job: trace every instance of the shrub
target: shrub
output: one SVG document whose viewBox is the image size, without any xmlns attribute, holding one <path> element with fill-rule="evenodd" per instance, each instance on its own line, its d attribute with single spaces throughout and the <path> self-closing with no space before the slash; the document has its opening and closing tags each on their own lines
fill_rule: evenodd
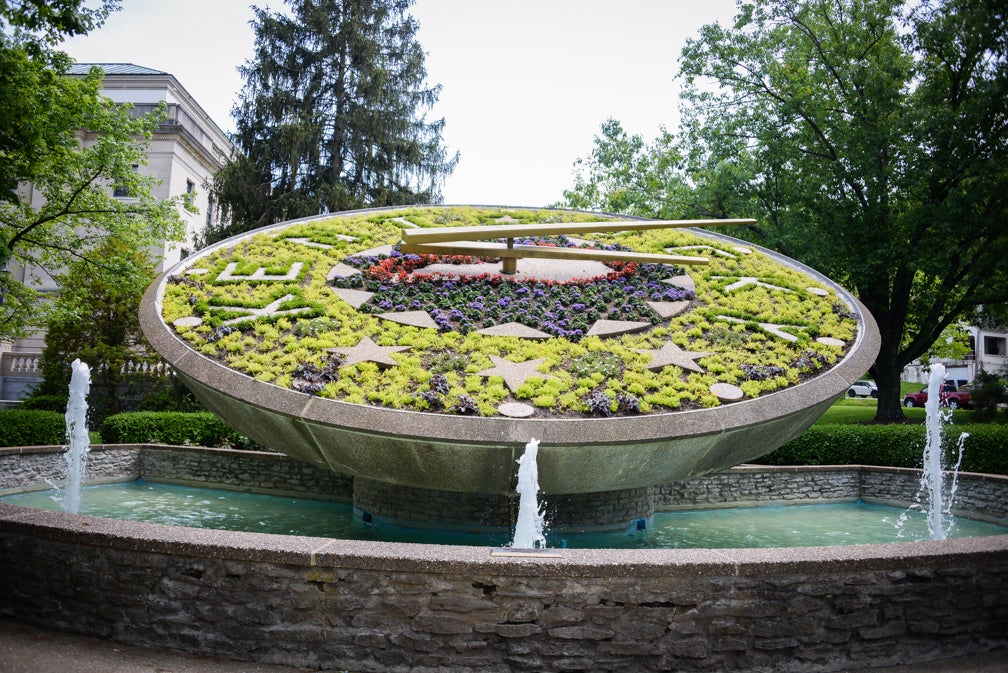
<svg viewBox="0 0 1008 673">
<path fill-rule="evenodd" d="M 772 465 L 807 465 L 852 464 L 921 468 L 926 438 L 924 425 L 879 425 L 815 424 L 802 434 L 775 451 L 753 462 Z M 964 424 L 945 427 L 943 441 L 947 455 L 952 452 L 960 434 L 964 432 L 970 435 L 965 441 L 961 471 L 1008 474 L 1008 426 L 1001 424 Z"/>
<path fill-rule="evenodd" d="M 138 412 L 119 414 L 106 418 L 100 427 L 100 431 L 103 441 L 109 443 L 158 443 L 180 445 L 218 446 L 235 444 L 241 441 L 238 434 L 214 415 L 208 412 L 186 413 L 180 412 Z"/>
<path fill-rule="evenodd" d="M 38 394 L 25 399 L 21 403 L 18 408 L 24 410 L 43 410 L 57 412 L 62 414 L 65 413 L 69 398 L 65 395 L 58 395 Z"/>
<path fill-rule="evenodd" d="M 55 411 L 15 409 L 0 411 L 0 446 L 32 446 L 59 445 L 65 443 L 66 428 L 64 415 Z"/>
<path fill-rule="evenodd" d="M 964 455 L 962 469 L 971 472 L 982 472 L 996 474 L 1008 474 L 1008 425 L 1000 424 L 971 424 L 957 427 L 963 431 L 971 434 L 964 444 Z"/>
<path fill-rule="evenodd" d="M 1008 402 L 1008 389 L 1005 385 L 1005 381 L 996 375 L 981 370 L 976 376 L 971 398 L 976 411 L 977 419 L 992 420 L 997 416 L 999 405 Z"/>
</svg>

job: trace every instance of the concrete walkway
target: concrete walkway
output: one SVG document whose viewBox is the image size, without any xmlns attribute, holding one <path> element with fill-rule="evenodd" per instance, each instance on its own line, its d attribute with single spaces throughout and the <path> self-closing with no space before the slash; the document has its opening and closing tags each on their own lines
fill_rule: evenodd
<svg viewBox="0 0 1008 673">
<path fill-rule="evenodd" d="M 89 637 L 67 634 L 20 624 L 10 620 L 0 619 L 0 673 L 296 673 L 310 673 L 311 669 L 233 661 L 160 651 Z M 996 653 L 941 661 L 923 665 L 860 669 L 855 673 L 1005 673 L 1008 669 L 1008 652 Z"/>
<path fill-rule="evenodd" d="M 156 650 L 113 642 L 101 639 L 63 633 L 20 624 L 0 618 L 0 673 L 308 673 L 311 669 L 296 668 L 284 666 L 231 661 Z"/>
</svg>

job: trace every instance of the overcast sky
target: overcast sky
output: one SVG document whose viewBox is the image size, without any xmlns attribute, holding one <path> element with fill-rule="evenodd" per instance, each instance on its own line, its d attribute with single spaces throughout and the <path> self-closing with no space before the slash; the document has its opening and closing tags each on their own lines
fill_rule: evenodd
<svg viewBox="0 0 1008 673">
<path fill-rule="evenodd" d="M 541 206 L 561 200 L 563 190 L 572 186 L 575 159 L 588 156 L 601 123 L 610 117 L 620 120 L 627 131 L 653 140 L 662 125 L 674 131 L 678 123 L 677 59 L 684 42 L 708 22 L 729 23 L 735 14 L 735 0 L 441 0 L 415 0 L 411 12 L 420 25 L 418 38 L 427 55 L 428 82 L 442 86 L 439 102 L 427 119 L 445 118 L 444 143 L 451 152 L 460 151 L 460 162 L 443 187 L 445 203 Z M 78 62 L 131 63 L 172 73 L 224 131 L 234 130 L 229 110 L 243 82 L 235 69 L 252 54 L 251 4 L 283 10 L 281 0 L 123 0 L 122 7 L 99 31 L 64 42 L 63 48 Z"/>
</svg>

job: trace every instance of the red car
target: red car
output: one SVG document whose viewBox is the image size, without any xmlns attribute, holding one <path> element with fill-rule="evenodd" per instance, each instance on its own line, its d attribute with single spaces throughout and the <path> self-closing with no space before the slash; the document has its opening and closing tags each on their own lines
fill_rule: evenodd
<svg viewBox="0 0 1008 673">
<path fill-rule="evenodd" d="M 940 394 L 940 406 L 946 406 L 951 409 L 967 408 L 971 406 L 971 395 L 969 391 L 962 391 L 956 390 L 955 385 L 946 382 Z M 925 405 L 928 398 L 928 388 L 924 387 L 920 391 L 907 394 L 903 400 L 904 407 L 916 407 Z"/>
</svg>

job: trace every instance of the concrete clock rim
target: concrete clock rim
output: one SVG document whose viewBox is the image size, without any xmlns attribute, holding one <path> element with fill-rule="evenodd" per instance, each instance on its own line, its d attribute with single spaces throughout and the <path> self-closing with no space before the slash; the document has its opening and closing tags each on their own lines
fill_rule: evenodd
<svg viewBox="0 0 1008 673">
<path fill-rule="evenodd" d="M 343 428 L 393 437 L 408 433 L 418 439 L 447 440 L 457 443 L 522 443 L 533 437 L 555 444 L 586 445 L 612 442 L 615 437 L 634 442 L 698 434 L 715 434 L 764 422 L 840 394 L 870 367 L 880 345 L 876 323 L 866 308 L 841 286 L 812 268 L 750 243 L 712 232 L 689 230 L 695 234 L 756 249 L 784 265 L 795 268 L 825 284 L 858 313 L 858 332 L 850 349 L 830 370 L 803 383 L 765 395 L 713 408 L 605 418 L 536 418 L 474 417 L 368 406 L 317 397 L 253 379 L 198 353 L 183 342 L 162 319 L 161 304 L 166 280 L 202 257 L 223 248 L 233 247 L 238 241 L 249 236 L 284 229 L 298 223 L 351 216 L 357 214 L 404 209 L 400 207 L 345 212 L 288 221 L 226 239 L 182 261 L 163 273 L 148 289 L 141 306 L 141 325 L 149 341 L 176 370 L 237 400 L 275 410 L 311 422 L 338 425 Z"/>
</svg>

